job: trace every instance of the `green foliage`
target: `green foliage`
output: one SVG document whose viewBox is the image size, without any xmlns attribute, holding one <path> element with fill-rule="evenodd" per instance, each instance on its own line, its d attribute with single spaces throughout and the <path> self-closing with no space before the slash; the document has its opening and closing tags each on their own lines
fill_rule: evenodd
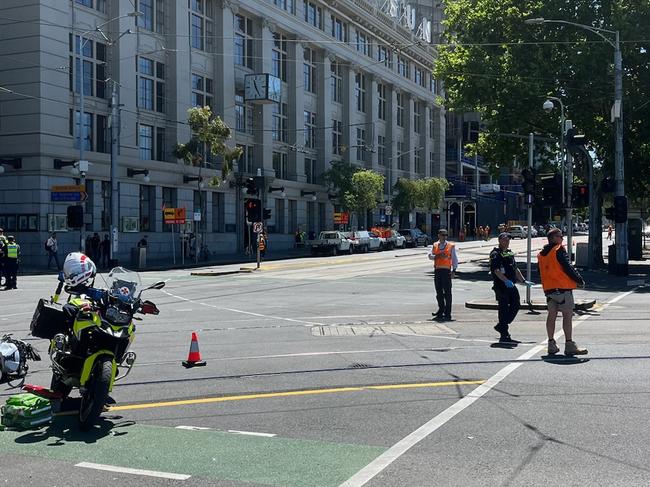
<svg viewBox="0 0 650 487">
<path fill-rule="evenodd" d="M 613 175 L 615 126 L 609 119 L 614 97 L 613 47 L 595 34 L 581 28 L 558 24 L 526 25 L 524 19 L 538 17 L 572 22 L 620 32 L 624 72 L 624 143 L 626 167 L 626 193 L 636 197 L 650 193 L 650 105 L 650 54 L 647 50 L 650 37 L 650 8 L 647 0 L 611 0 L 595 2 L 591 0 L 449 0 L 445 2 L 447 45 L 440 46 L 440 55 L 435 64 L 435 76 L 444 81 L 449 111 L 478 111 L 488 127 L 479 139 L 479 151 L 488 157 L 493 172 L 512 165 L 514 160 L 527 161 L 527 140 L 507 138 L 500 134 L 536 132 L 556 139 L 559 135 L 559 106 L 550 115 L 541 109 L 545 96 L 555 96 L 562 99 L 567 109 L 567 116 L 588 139 L 603 167 L 603 175 Z M 536 147 L 550 157 L 557 148 L 552 145 Z"/>
<path fill-rule="evenodd" d="M 361 170 L 361 168 L 343 161 L 331 161 L 330 168 L 323 173 L 322 178 L 329 189 L 337 195 L 336 202 L 346 209 L 351 209 L 346 203 L 344 195 L 353 192 L 352 182 L 352 178 L 355 173 Z"/>
<path fill-rule="evenodd" d="M 377 198 L 381 197 L 384 185 L 384 176 L 370 170 L 362 169 L 357 171 L 352 175 L 351 182 L 351 189 L 343 194 L 346 209 L 348 209 L 360 212 L 371 210 L 377 207 Z"/>
<path fill-rule="evenodd" d="M 399 211 L 410 211 L 416 208 L 421 208 L 429 211 L 439 208 L 445 192 L 449 188 L 449 184 L 447 180 L 443 178 L 429 178 L 414 180 L 403 178 L 399 178 L 395 185 L 396 195 L 393 199 L 393 204 Z"/>
<path fill-rule="evenodd" d="M 181 159 L 188 165 L 202 167 L 204 160 L 202 148 L 207 147 L 211 154 L 222 157 L 221 179 L 217 176 L 210 177 L 209 184 L 216 186 L 232 171 L 233 161 L 239 158 L 243 150 L 239 148 L 230 149 L 224 142 L 231 137 L 231 129 L 217 116 L 213 115 L 209 106 L 204 107 L 195 107 L 188 109 L 188 123 L 192 132 L 191 139 L 186 143 L 178 143 L 173 150 L 173 154 L 177 159 Z"/>
</svg>

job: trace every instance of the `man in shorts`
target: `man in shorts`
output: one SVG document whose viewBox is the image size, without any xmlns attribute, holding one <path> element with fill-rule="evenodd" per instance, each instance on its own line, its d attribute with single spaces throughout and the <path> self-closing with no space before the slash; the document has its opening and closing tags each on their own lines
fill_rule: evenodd
<svg viewBox="0 0 650 487">
<path fill-rule="evenodd" d="M 547 233 L 548 243 L 537 256 L 539 271 L 543 288 L 547 299 L 548 313 L 546 324 L 548 339 L 548 355 L 558 354 L 559 350 L 554 338 L 555 328 L 555 322 L 558 312 L 562 312 L 563 320 L 563 329 L 566 341 L 565 346 L 565 356 L 583 355 L 588 353 L 587 349 L 579 348 L 572 338 L 572 321 L 574 302 L 572 290 L 579 286 L 584 287 L 584 281 L 580 275 L 570 263 L 568 254 L 562 243 L 563 236 L 561 230 L 557 228 L 553 228 Z"/>
</svg>

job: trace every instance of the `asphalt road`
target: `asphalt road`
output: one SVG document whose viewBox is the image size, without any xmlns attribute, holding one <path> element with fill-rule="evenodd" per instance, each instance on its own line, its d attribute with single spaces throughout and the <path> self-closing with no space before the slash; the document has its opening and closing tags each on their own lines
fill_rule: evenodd
<svg viewBox="0 0 650 487">
<path fill-rule="evenodd" d="M 496 342 L 496 311 L 465 309 L 464 302 L 493 296 L 485 262 L 493 241 L 459 243 L 462 264 L 454 288 L 453 322 L 431 322 L 435 301 L 431 268 L 424 249 L 270 262 L 254 273 L 195 278 L 185 271 L 141 273 L 144 283 L 167 280 L 165 289 L 148 294 L 162 312 L 139 323 L 133 350 L 139 355 L 132 373 L 113 389 L 115 404 L 92 433 L 79 432 L 73 416 L 58 416 L 49 428 L 27 432 L 0 431 L 0 478 L 7 484 L 26 486 L 159 486 L 177 485 L 210 486 L 276 485 L 283 486 L 415 486 L 646 485 L 650 484 L 647 448 L 650 439 L 647 335 L 649 305 L 644 282 L 593 274 L 586 288 L 575 292 L 576 298 L 597 300 L 595 308 L 574 317 L 576 341 L 591 353 L 580 359 L 546 357 L 544 315 L 521 311 L 510 333 L 523 343 L 505 349 Z M 37 297 L 50 296 L 56 283 L 52 277 L 29 276 L 19 279 L 19 291 L 0 292 L 0 331 L 26 338 Z M 201 354 L 208 366 L 186 370 L 180 363 L 187 358 L 192 330 L 198 333 Z M 28 382 L 49 385 L 49 358 L 32 365 Z M 0 402 L 14 392 L 1 385 Z M 513 241 L 512 248 L 525 251 L 526 241 Z M 42 353 L 48 347 L 44 340 L 32 341 Z M 533 298 L 542 299 L 542 290 L 534 287 Z M 534 249 L 542 246 L 545 239 L 534 239 Z"/>
</svg>

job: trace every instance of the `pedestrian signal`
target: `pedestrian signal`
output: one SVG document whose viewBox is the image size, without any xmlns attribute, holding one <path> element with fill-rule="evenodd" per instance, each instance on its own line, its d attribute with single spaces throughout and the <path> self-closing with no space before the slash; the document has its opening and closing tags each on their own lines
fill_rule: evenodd
<svg viewBox="0 0 650 487">
<path fill-rule="evenodd" d="M 68 228 L 83 228 L 83 221 L 84 217 L 83 212 L 83 207 L 78 205 L 67 206 L 67 224 Z"/>
<path fill-rule="evenodd" d="M 587 185 L 574 185 L 572 189 L 572 204 L 573 208 L 584 208 L 589 206 L 589 190 Z"/>
<path fill-rule="evenodd" d="M 256 184 L 254 179 L 250 176 L 246 181 L 245 185 L 246 189 L 246 193 L 250 195 L 257 195 L 258 193 L 258 188 Z"/>
<path fill-rule="evenodd" d="M 614 219 L 616 223 L 625 223 L 627 220 L 628 206 L 627 197 L 623 196 L 616 196 L 614 199 Z"/>
<path fill-rule="evenodd" d="M 545 206 L 554 206 L 562 203 L 562 180 L 560 175 L 556 173 L 556 174 L 544 177 L 541 178 L 542 192 L 542 200 Z"/>
<path fill-rule="evenodd" d="M 250 222 L 256 222 L 261 221 L 261 201 L 258 199 L 245 199 L 245 205 L 246 219 Z"/>
<path fill-rule="evenodd" d="M 533 195 L 534 197 L 536 185 L 536 176 L 534 168 L 527 167 L 522 170 L 523 183 L 522 184 L 523 190 L 525 195 Z"/>
</svg>

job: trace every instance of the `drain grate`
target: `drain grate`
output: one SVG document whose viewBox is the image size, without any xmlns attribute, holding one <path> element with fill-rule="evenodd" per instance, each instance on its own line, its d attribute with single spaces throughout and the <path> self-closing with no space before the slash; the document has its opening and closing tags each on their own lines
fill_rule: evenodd
<svg viewBox="0 0 650 487">
<path fill-rule="evenodd" d="M 371 368 L 373 366 L 369 364 L 359 363 L 355 363 L 351 365 L 350 368 L 359 369 Z"/>
</svg>

